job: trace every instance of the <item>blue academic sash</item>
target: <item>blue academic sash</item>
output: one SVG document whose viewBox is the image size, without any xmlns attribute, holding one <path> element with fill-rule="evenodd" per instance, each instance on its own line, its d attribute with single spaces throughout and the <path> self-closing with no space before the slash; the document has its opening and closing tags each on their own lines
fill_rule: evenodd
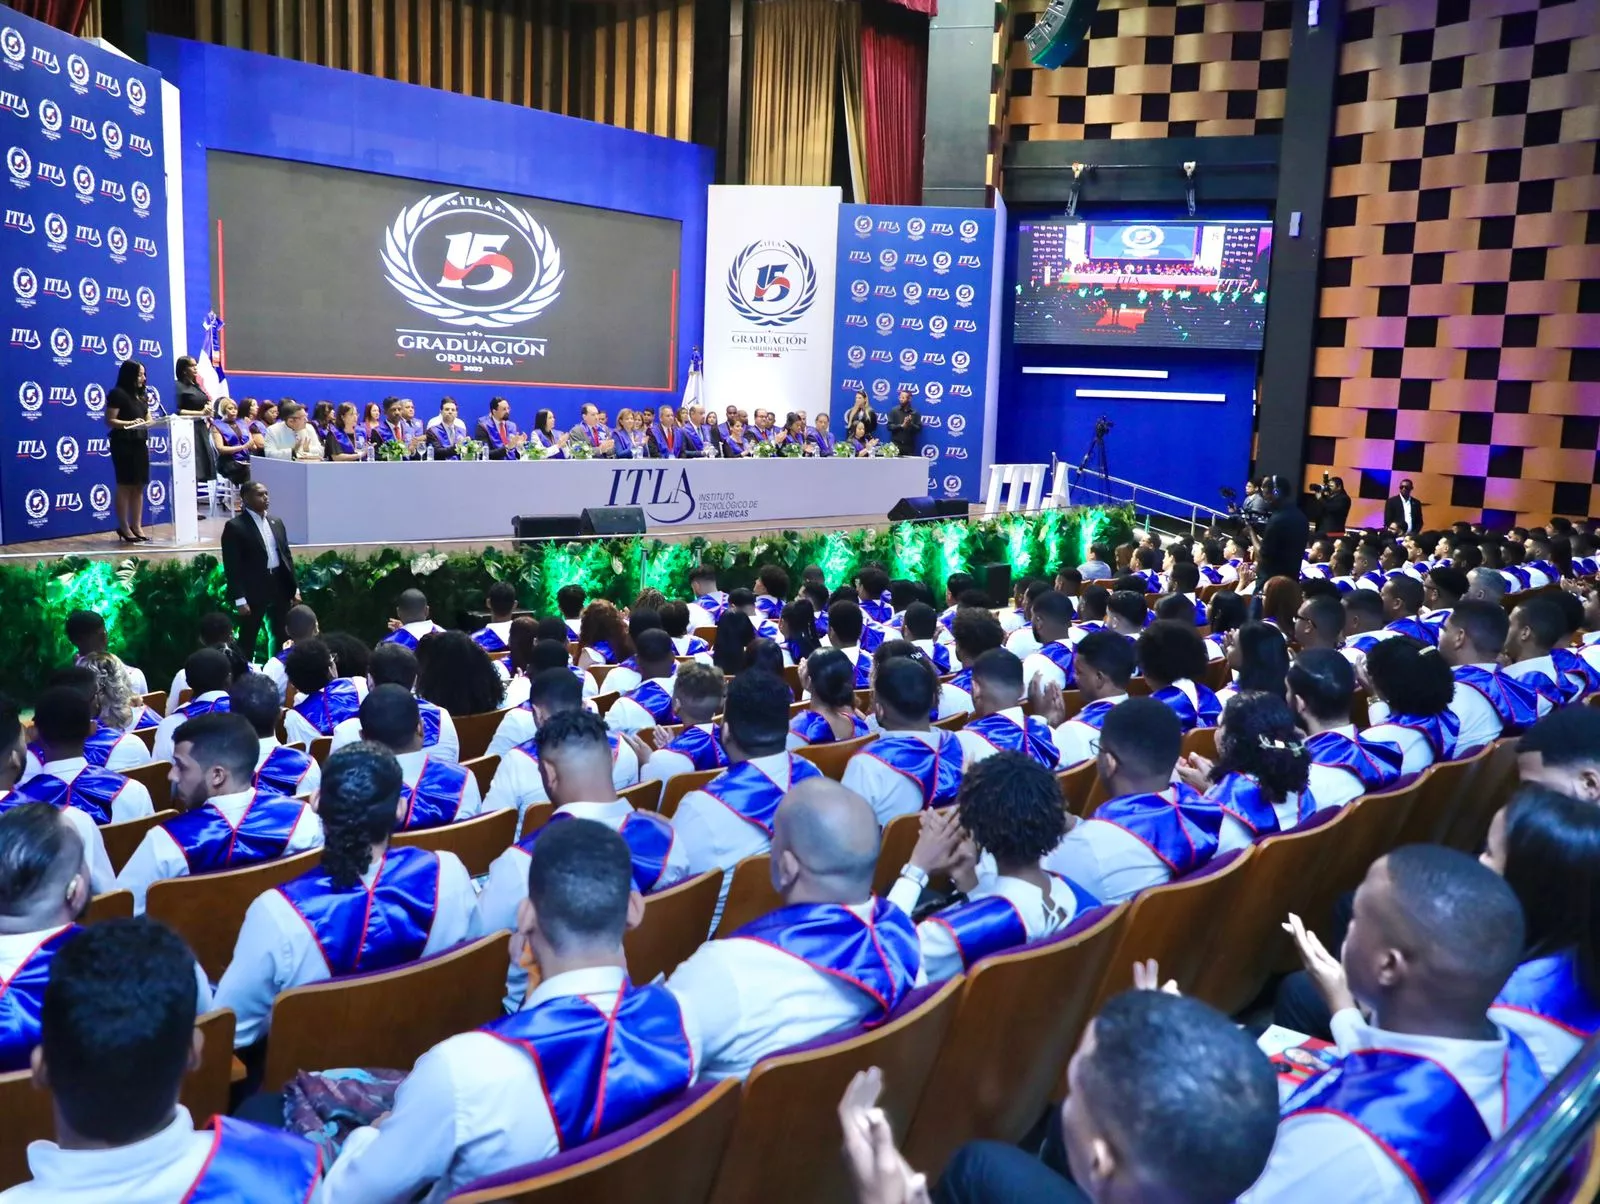
<svg viewBox="0 0 1600 1204">
<path fill-rule="evenodd" d="M 322 1174 L 322 1152 L 316 1144 L 299 1136 L 229 1117 L 213 1117 L 213 1144 L 198 1176 L 182 1199 L 183 1204 L 228 1204 L 244 1200 L 276 1201 L 285 1204 L 302 1204 L 310 1198 Z"/>
<path fill-rule="evenodd" d="M 1075 674 L 1075 653 L 1070 643 L 1065 640 L 1057 640 L 1043 645 L 1037 650 L 1038 654 L 1048 660 L 1062 671 L 1064 678 L 1063 689 L 1071 689 L 1077 686 Z"/>
<path fill-rule="evenodd" d="M 679 649 L 678 640 L 682 639 L 683 643 L 677 655 L 690 657 L 710 653 L 712 648 L 709 643 L 697 636 L 690 634 L 682 637 L 674 637 L 674 648 Z"/>
<path fill-rule="evenodd" d="M 1559 1027 L 1576 1037 L 1585 1039 L 1600 1029 L 1600 1002 L 1590 997 L 1580 982 L 1574 949 L 1568 949 L 1560 953 L 1526 961 L 1514 971 L 1496 998 L 1494 1006 L 1508 1008 L 1535 1016 Z"/>
<path fill-rule="evenodd" d="M 1096 730 L 1101 730 L 1106 718 L 1117 703 L 1104 700 L 1099 700 L 1088 704 L 1072 717 L 1072 721 L 1082 723 Z"/>
<path fill-rule="evenodd" d="M 877 1006 L 863 1019 L 868 1026 L 883 1022 L 914 986 L 921 962 L 920 942 L 910 917 L 883 898 L 874 898 L 871 918 L 865 921 L 841 904 L 799 904 L 782 907 L 736 930 L 728 939 L 747 939 L 774 947 L 802 961 L 820 973 L 845 981 L 870 996 Z"/>
<path fill-rule="evenodd" d="M 699 595 L 694 600 L 712 619 L 714 624 L 727 609 L 727 595 L 719 591 L 712 594 Z"/>
<path fill-rule="evenodd" d="M 61 809 L 69 806 L 77 808 L 90 816 L 98 826 L 111 823 L 114 800 L 128 784 L 128 779 L 120 774 L 92 766 L 80 771 L 70 783 L 52 774 L 40 774 L 16 786 L 0 804 L 0 812 L 25 802 L 44 802 Z"/>
<path fill-rule="evenodd" d="M 54 955 L 80 930 L 76 924 L 71 924 L 42 941 L 17 968 L 9 979 L 0 980 L 0 1073 L 24 1069 L 29 1065 L 33 1048 L 39 1043 L 43 997 Z"/>
<path fill-rule="evenodd" d="M 1450 760 L 1455 757 L 1460 723 L 1459 718 L 1454 711 L 1447 709 L 1437 714 L 1429 716 L 1391 715 L 1387 724 L 1415 731 L 1424 736 L 1433 752 L 1435 762 Z"/>
<path fill-rule="evenodd" d="M 939 738 L 936 749 L 913 736 L 887 732 L 860 753 L 879 762 L 916 785 L 921 793 L 923 808 L 944 807 L 954 802 L 963 778 L 963 753 L 959 739 L 951 732 L 934 729 Z"/>
<path fill-rule="evenodd" d="M 1590 695 L 1600 692 L 1600 674 L 1585 660 L 1569 648 L 1555 648 L 1551 652 L 1552 661 L 1563 679 L 1561 685 L 1564 695 L 1564 704 L 1582 700 Z"/>
<path fill-rule="evenodd" d="M 828 457 L 834 454 L 836 438 L 831 431 L 823 431 L 813 427 L 808 429 L 808 438 L 816 442 L 821 456 Z"/>
<path fill-rule="evenodd" d="M 1335 1066 L 1301 1085 L 1285 1101 L 1280 1112 L 1284 1119 L 1303 1114 L 1327 1114 L 1342 1117 L 1370 1137 L 1406 1177 L 1424 1203 L 1445 1190 L 1493 1137 L 1469 1094 L 1448 1070 L 1433 1060 L 1391 1050 L 1363 1049 L 1345 1056 Z M 1505 1061 L 1502 1096 L 1508 1121 L 1523 1113 L 1545 1086 L 1532 1052 L 1516 1034 L 1507 1031 L 1508 1046 Z"/>
<path fill-rule="evenodd" d="M 330 432 L 331 439 L 338 446 L 341 453 L 346 454 L 359 454 L 366 449 L 368 441 L 366 435 L 358 426 L 355 432 L 347 433 L 338 428 L 333 428 Z"/>
<path fill-rule="evenodd" d="M 1507 566 L 1502 571 L 1511 575 L 1519 584 L 1519 591 L 1514 592 L 1526 591 L 1531 588 L 1531 573 L 1525 568 L 1521 566 Z"/>
<path fill-rule="evenodd" d="M 471 771 L 453 763 L 426 757 L 415 784 L 401 791 L 406 809 L 396 827 L 397 832 L 439 827 L 455 822 L 464 798 L 465 786 L 472 775 Z"/>
<path fill-rule="evenodd" d="M 276 888 L 307 924 L 333 978 L 362 971 L 377 971 L 421 958 L 435 918 L 439 891 L 440 863 L 436 854 L 419 848 L 391 847 L 385 852 L 370 890 L 359 881 L 348 888 L 335 888 L 325 870 L 317 868 Z"/>
<path fill-rule="evenodd" d="M 104 768 L 117 744 L 126 733 L 102 724 L 97 718 L 93 732 L 82 748 L 84 759 L 93 767 Z M 28 744 L 28 750 L 42 765 L 52 759 L 48 749 L 40 741 Z"/>
<path fill-rule="evenodd" d="M 471 638 L 476 644 L 492 654 L 508 650 L 507 646 L 498 634 L 486 626 L 485 628 L 471 634 Z"/>
<path fill-rule="evenodd" d="M 603 659 L 603 663 L 610 664 L 615 663 L 615 653 L 608 640 L 597 640 L 586 647 Z"/>
<path fill-rule="evenodd" d="M 538 1076 L 562 1151 L 592 1141 L 627 1125 L 688 1088 L 693 1078 L 693 1057 L 678 1001 L 663 985 L 635 988 L 625 978 L 609 1015 L 578 994 L 553 998 L 489 1023 L 481 1031 L 521 1051 L 530 1059 Z"/>
<path fill-rule="evenodd" d="M 675 840 L 675 830 L 669 821 L 655 813 L 635 811 L 624 818 L 616 830 L 629 848 L 634 885 L 641 894 L 648 894 L 659 886 L 670 861 L 670 853 Z M 557 811 L 546 824 L 519 842 L 517 847 L 530 856 L 540 836 L 556 822 L 575 818 L 571 812 Z"/>
<path fill-rule="evenodd" d="M 501 435 L 492 417 L 486 416 L 479 420 L 478 425 L 485 435 L 485 441 L 491 450 L 505 450 L 507 459 L 520 458 L 520 451 L 509 449 Z M 518 431 L 514 423 L 507 419 L 505 424 L 507 436 L 516 435 Z"/>
<path fill-rule="evenodd" d="M 684 454 L 703 455 L 705 448 L 705 437 L 701 430 L 691 425 L 682 425 L 677 428 L 684 438 Z"/>
<path fill-rule="evenodd" d="M 995 953 L 1027 944 L 1030 939 L 1021 916 L 1012 902 L 1003 895 L 991 895 L 944 909 L 928 919 L 947 930 L 955 943 L 965 970 L 970 970 L 975 963 Z M 1066 886 L 1074 898 L 1076 915 L 1096 906 L 1101 902 L 1075 883 L 1061 875 L 1050 874 L 1054 880 Z"/>
<path fill-rule="evenodd" d="M 1185 875 L 1205 864 L 1215 855 L 1223 812 L 1215 803 L 1203 798 L 1186 784 L 1176 783 L 1160 793 L 1121 796 L 1101 805 L 1093 814 L 1092 819 L 1113 824 L 1138 840 L 1169 868 L 1174 877 Z"/>
<path fill-rule="evenodd" d="M 964 668 L 954 674 L 951 680 L 950 685 L 971 695 L 973 670 L 969 668 Z"/>
<path fill-rule="evenodd" d="M 818 712 L 807 710 L 794 717 L 790 722 L 789 731 L 800 738 L 808 745 L 834 744 L 837 740 L 826 718 Z M 851 740 L 869 734 L 871 728 L 862 717 L 852 712 L 850 716 L 852 727 Z"/>
<path fill-rule="evenodd" d="M 1204 794 L 1205 801 L 1213 803 L 1248 829 L 1255 839 L 1281 831 L 1277 814 L 1272 804 L 1264 797 L 1258 780 L 1242 773 L 1229 773 L 1220 781 L 1212 785 Z"/>
<path fill-rule="evenodd" d="M 161 825 L 185 858 L 190 874 L 203 874 L 246 866 L 283 857 L 292 832 L 308 810 L 307 804 L 278 794 L 269 789 L 256 791 L 236 827 L 211 803 L 204 804 Z"/>
<path fill-rule="evenodd" d="M 346 679 L 339 678 L 295 704 L 294 710 L 322 735 L 331 736 L 338 723 L 359 715 L 360 699 L 355 685 Z"/>
<path fill-rule="evenodd" d="M 889 623 L 894 616 L 892 605 L 876 600 L 869 599 L 863 600 L 858 599 L 858 603 L 866 618 L 870 621 L 881 625 Z"/>
<path fill-rule="evenodd" d="M 1186 733 L 1200 727 L 1214 727 L 1221 713 L 1222 705 L 1216 694 L 1207 686 L 1198 682 L 1191 682 L 1198 704 L 1185 692 L 1175 685 L 1165 687 L 1153 693 L 1151 697 L 1169 707 L 1179 718 L 1182 731 Z"/>
<path fill-rule="evenodd" d="M 1433 642 L 1437 644 L 1437 638 L 1453 612 L 1453 608 L 1443 608 L 1432 612 L 1420 619 L 1423 624 L 1434 629 Z"/>
<path fill-rule="evenodd" d="M 423 734 L 423 748 L 429 748 L 438 744 L 442 725 L 441 707 L 418 698 L 417 702 Z"/>
<path fill-rule="evenodd" d="M 660 458 L 677 458 L 679 454 L 679 438 L 683 433 L 682 428 L 674 427 L 669 435 L 659 422 L 650 424 L 649 435 L 654 441 Z"/>
<path fill-rule="evenodd" d="M 1025 728 L 1003 714 L 995 713 L 970 722 L 963 730 L 977 735 L 997 750 L 1025 753 L 1053 771 L 1059 767 L 1060 749 L 1055 745 L 1048 723 L 1036 716 L 1027 716 Z"/>
<path fill-rule="evenodd" d="M 1506 734 L 1515 734 L 1538 720 L 1538 694 L 1532 687 L 1497 669 L 1491 672 L 1475 665 L 1454 667 L 1453 672 L 1456 681 L 1477 691 L 1487 700 L 1500 718 Z"/>
<path fill-rule="evenodd" d="M 728 766 L 728 758 L 720 738 L 720 731 L 715 725 L 710 732 L 698 726 L 684 729 L 665 749 L 686 756 L 691 760 L 695 772 Z"/>
<path fill-rule="evenodd" d="M 1199 565 L 1198 571 L 1208 584 L 1215 585 L 1219 585 L 1224 581 L 1219 570 L 1208 565 Z"/>
<path fill-rule="evenodd" d="M 419 638 L 403 626 L 383 638 L 382 643 L 396 643 L 414 651 L 419 643 Z M 432 631 L 443 631 L 444 629 L 435 624 Z"/>
<path fill-rule="evenodd" d="M 680 722 L 672 707 L 672 696 L 658 681 L 648 680 L 641 683 L 638 687 L 622 696 L 631 700 L 648 712 L 657 725 L 674 725 Z"/>
<path fill-rule="evenodd" d="M 295 795 L 309 772 L 314 760 L 307 752 L 280 745 L 271 751 L 266 759 L 256 771 L 251 785 L 286 795 Z"/>
<path fill-rule="evenodd" d="M 1341 733 L 1329 731 L 1307 737 L 1305 744 L 1313 764 L 1345 770 L 1359 781 L 1364 792 L 1373 792 L 1387 788 L 1400 778 L 1404 759 L 1402 750 L 1392 744 L 1359 736 L 1352 738 Z M 1310 790 L 1301 795 L 1301 819 L 1308 819 L 1314 804 L 1309 800 Z"/>
<path fill-rule="evenodd" d="M 1414 639 L 1429 647 L 1436 647 L 1440 631 L 1418 618 L 1407 616 L 1387 624 L 1386 630 Z"/>
<path fill-rule="evenodd" d="M 702 788 L 703 792 L 732 811 L 736 816 L 758 829 L 769 839 L 772 833 L 772 820 L 779 804 L 789 788 L 809 778 L 821 776 L 820 771 L 808 760 L 788 753 L 789 771 L 788 782 L 781 786 L 751 761 L 738 762 Z"/>
<path fill-rule="evenodd" d="M 229 712 L 231 708 L 231 701 L 225 694 L 223 697 L 206 700 L 195 698 L 175 709 L 174 713 L 183 715 L 186 720 L 217 712 Z"/>
</svg>

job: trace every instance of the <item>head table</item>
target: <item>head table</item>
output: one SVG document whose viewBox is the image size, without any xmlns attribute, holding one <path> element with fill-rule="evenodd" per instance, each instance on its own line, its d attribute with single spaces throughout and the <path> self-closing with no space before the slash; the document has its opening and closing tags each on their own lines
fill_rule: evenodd
<svg viewBox="0 0 1600 1204">
<path fill-rule="evenodd" d="M 770 523 L 887 513 L 900 498 L 926 496 L 929 488 L 929 465 L 921 456 L 893 458 L 787 458 L 300 462 L 258 457 L 251 459 L 253 477 L 269 486 L 272 512 L 284 521 L 291 543 L 335 544 L 508 537 L 514 516 L 570 516 L 592 507 L 640 505 L 650 530 Z"/>
</svg>

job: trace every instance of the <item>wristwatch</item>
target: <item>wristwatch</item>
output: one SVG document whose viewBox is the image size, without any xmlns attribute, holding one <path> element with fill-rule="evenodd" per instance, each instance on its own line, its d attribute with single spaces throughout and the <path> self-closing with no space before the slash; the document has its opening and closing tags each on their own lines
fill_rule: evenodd
<svg viewBox="0 0 1600 1204">
<path fill-rule="evenodd" d="M 908 862 L 902 869 L 899 876 L 902 879 L 911 881 L 921 889 L 926 889 L 930 881 L 928 873 L 920 867 Z"/>
</svg>

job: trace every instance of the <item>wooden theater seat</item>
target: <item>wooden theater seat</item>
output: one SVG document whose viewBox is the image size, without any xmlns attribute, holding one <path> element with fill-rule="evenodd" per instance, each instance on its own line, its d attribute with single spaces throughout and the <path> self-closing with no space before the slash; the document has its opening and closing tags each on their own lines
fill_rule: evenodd
<svg viewBox="0 0 1600 1204">
<path fill-rule="evenodd" d="M 630 979 L 635 983 L 650 983 L 659 974 L 669 974 L 707 940 L 720 892 L 724 873 L 718 868 L 690 878 L 670 888 L 644 896 L 644 916 L 639 926 L 626 932 L 624 942 Z"/>
<path fill-rule="evenodd" d="M 884 897 L 894 884 L 914 849 L 921 830 L 922 812 L 895 816 L 883 829 L 880 838 L 880 848 L 874 876 L 873 893 Z"/>
<path fill-rule="evenodd" d="M 654 811 L 658 809 L 663 793 L 663 782 L 658 779 L 650 779 L 618 791 L 618 797 L 628 802 L 637 810 L 646 811 Z"/>
<path fill-rule="evenodd" d="M 431 828 L 395 833 L 391 839 L 391 845 L 417 847 L 435 851 L 450 851 L 460 859 L 471 876 L 477 877 L 487 873 L 491 862 L 514 841 L 518 814 L 514 808 L 503 808 L 454 823 Z"/>
<path fill-rule="evenodd" d="M 659 812 L 664 818 L 671 819 L 683 798 L 688 794 L 708 784 L 725 771 L 714 767 L 708 770 L 679 774 L 669 779 L 664 785 L 659 808 Z"/>
<path fill-rule="evenodd" d="M 459 759 L 464 762 L 483 756 L 494 734 L 509 708 L 453 718 L 458 740 Z"/>
<path fill-rule="evenodd" d="M 773 888 L 771 883 L 770 854 L 760 854 L 742 859 L 734 866 L 725 905 L 714 936 L 719 937 L 727 936 L 740 927 L 784 905 L 783 899 Z"/>
<path fill-rule="evenodd" d="M 123 776 L 144 786 L 148 791 L 157 811 L 171 804 L 171 785 L 170 781 L 171 763 L 167 761 L 154 761 L 141 765 L 133 766 L 121 771 Z"/>
<path fill-rule="evenodd" d="M 827 777 L 835 781 L 841 781 L 847 763 L 855 753 L 878 738 L 877 732 L 846 741 L 809 745 L 795 750 L 797 755 L 811 762 Z"/>
<path fill-rule="evenodd" d="M 92 924 L 114 919 L 132 918 L 134 912 L 132 891 L 124 889 L 120 889 L 93 896 L 89 906 L 79 920 L 81 924 Z"/>
<path fill-rule="evenodd" d="M 157 811 L 150 816 L 106 825 L 99 829 L 109 860 L 114 871 L 120 873 L 150 829 L 176 817 L 178 812 L 170 809 Z"/>
<path fill-rule="evenodd" d="M 147 896 L 146 914 L 169 925 L 184 937 L 209 979 L 218 981 L 228 966 L 246 910 L 258 895 L 316 867 L 320 860 L 320 849 L 311 851 L 235 870 L 158 881 L 151 886 Z"/>
<path fill-rule="evenodd" d="M 462 767 L 467 769 L 473 774 L 481 796 L 486 798 L 501 760 L 500 754 L 486 754 L 461 762 Z"/>
</svg>

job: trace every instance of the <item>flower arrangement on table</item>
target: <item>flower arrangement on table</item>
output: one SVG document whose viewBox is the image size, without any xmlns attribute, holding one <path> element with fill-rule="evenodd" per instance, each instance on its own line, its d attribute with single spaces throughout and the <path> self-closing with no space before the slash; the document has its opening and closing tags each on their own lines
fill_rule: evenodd
<svg viewBox="0 0 1600 1204">
<path fill-rule="evenodd" d="M 521 456 L 524 460 L 535 461 L 544 459 L 552 455 L 554 450 L 529 440 L 521 449 Z"/>
<path fill-rule="evenodd" d="M 886 444 L 879 444 L 876 448 L 874 454 L 880 457 L 887 458 L 900 458 L 901 452 L 897 445 L 890 443 Z"/>
<path fill-rule="evenodd" d="M 590 445 L 579 440 L 570 440 L 566 447 L 567 457 L 574 460 L 585 460 L 593 458 L 593 450 Z"/>
<path fill-rule="evenodd" d="M 391 439 L 375 444 L 374 449 L 374 458 L 379 461 L 390 462 L 404 461 L 408 454 L 405 444 L 398 440 Z"/>
<path fill-rule="evenodd" d="M 489 451 L 488 445 L 484 441 L 469 439 L 458 445 L 457 458 L 466 461 L 478 461 L 487 459 Z"/>
<path fill-rule="evenodd" d="M 777 451 L 778 455 L 789 458 L 798 458 L 805 455 L 805 447 L 801 442 L 787 441 Z"/>
<path fill-rule="evenodd" d="M 758 441 L 754 445 L 751 455 L 761 458 L 770 458 L 777 454 L 777 451 L 770 442 Z"/>
</svg>

